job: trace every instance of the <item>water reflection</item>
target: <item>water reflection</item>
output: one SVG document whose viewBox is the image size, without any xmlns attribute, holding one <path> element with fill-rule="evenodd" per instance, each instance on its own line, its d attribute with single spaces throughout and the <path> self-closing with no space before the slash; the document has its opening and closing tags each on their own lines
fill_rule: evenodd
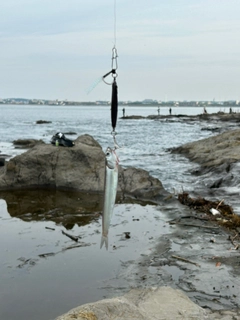
<svg viewBox="0 0 240 320">
<path fill-rule="evenodd" d="M 53 221 L 57 224 L 61 224 L 67 229 L 72 229 L 74 225 L 83 226 L 92 222 L 99 218 L 102 207 L 102 194 L 93 194 L 85 193 L 54 190 L 18 190 L 14 191 L 0 191 L 0 198 L 6 201 L 7 206 L 7 210 L 11 217 L 17 217 L 27 222 L 36 221 Z"/>
</svg>

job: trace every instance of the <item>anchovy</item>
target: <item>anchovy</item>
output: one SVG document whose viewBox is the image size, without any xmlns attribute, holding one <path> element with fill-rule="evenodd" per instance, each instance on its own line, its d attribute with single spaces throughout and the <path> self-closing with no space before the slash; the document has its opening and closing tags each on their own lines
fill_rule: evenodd
<svg viewBox="0 0 240 320">
<path fill-rule="evenodd" d="M 119 160 L 115 152 L 115 150 L 108 147 L 105 154 L 105 169 L 104 200 L 103 212 L 102 221 L 102 235 L 100 249 L 104 243 L 107 250 L 108 248 L 108 232 L 112 216 L 115 203 L 117 190 L 118 180 L 118 168 Z"/>
</svg>

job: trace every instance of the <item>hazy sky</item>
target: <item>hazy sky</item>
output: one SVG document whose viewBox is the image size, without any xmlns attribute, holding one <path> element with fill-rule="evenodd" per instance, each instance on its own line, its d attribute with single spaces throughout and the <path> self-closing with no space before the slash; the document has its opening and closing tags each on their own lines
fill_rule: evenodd
<svg viewBox="0 0 240 320">
<path fill-rule="evenodd" d="M 240 0 L 116 0 L 116 47 L 118 51 L 118 74 L 119 100 L 142 100 L 146 98 L 161 100 L 240 100 Z M 110 100 L 111 87 L 101 82 L 89 93 L 88 92 L 106 72 L 111 71 L 111 56 L 114 43 L 114 0 L 1 0 L 0 5 L 0 98 L 17 97 L 51 99 L 64 99 L 82 101 Z"/>
</svg>

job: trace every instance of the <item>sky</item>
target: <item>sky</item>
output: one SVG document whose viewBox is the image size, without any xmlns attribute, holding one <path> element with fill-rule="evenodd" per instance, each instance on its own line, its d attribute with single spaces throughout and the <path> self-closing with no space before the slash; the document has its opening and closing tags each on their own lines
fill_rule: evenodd
<svg viewBox="0 0 240 320">
<path fill-rule="evenodd" d="M 118 74 L 117 78 L 119 101 L 152 99 L 161 101 L 178 100 L 240 100 L 240 0 L 84 0 L 1 0 L 0 5 L 0 98 L 28 98 L 77 101 L 111 100 L 111 87 L 100 80 L 112 67 L 112 48 L 116 47 L 118 54 Z M 106 80 L 113 81 L 110 75 Z"/>
</svg>

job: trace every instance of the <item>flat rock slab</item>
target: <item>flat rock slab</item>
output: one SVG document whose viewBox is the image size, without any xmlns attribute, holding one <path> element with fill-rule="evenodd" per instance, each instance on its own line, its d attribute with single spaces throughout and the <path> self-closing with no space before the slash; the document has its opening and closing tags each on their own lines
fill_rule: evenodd
<svg viewBox="0 0 240 320">
<path fill-rule="evenodd" d="M 196 320 L 210 319 L 206 311 L 192 302 L 182 291 L 173 289 L 169 287 L 152 288 L 142 289 L 134 289 L 123 296 L 110 299 L 101 300 L 94 303 L 85 304 L 70 311 L 64 315 L 57 318 L 57 320 L 70 320 L 74 319 L 79 320 L 113 320 L 154 320 L 152 319 L 161 320 L 179 320 L 181 319 Z"/>
</svg>

